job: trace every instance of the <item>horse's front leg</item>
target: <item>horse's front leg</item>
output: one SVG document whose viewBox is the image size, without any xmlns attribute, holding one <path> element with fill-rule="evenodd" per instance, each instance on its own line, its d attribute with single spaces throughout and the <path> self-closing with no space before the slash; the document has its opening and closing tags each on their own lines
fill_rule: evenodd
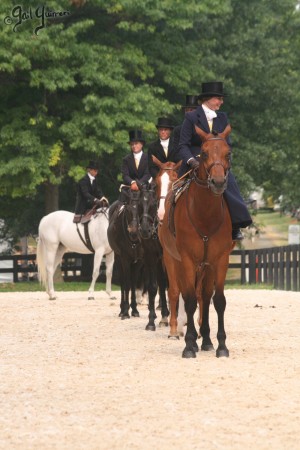
<svg viewBox="0 0 300 450">
<path fill-rule="evenodd" d="M 229 351 L 227 348 L 225 343 L 226 339 L 226 335 L 224 325 L 224 314 L 226 307 L 226 300 L 224 292 L 216 290 L 215 294 L 213 298 L 214 306 L 217 312 L 218 318 L 218 328 L 217 337 L 219 345 L 216 351 L 216 357 L 229 357 Z"/>
<path fill-rule="evenodd" d="M 141 267 L 141 262 L 139 259 L 137 262 L 131 263 L 131 269 L 132 267 L 130 279 L 131 289 L 131 304 L 130 302 L 131 310 L 131 315 L 134 317 L 139 317 L 140 315 L 138 309 L 137 311 L 136 291 L 137 284 L 140 273 Z"/>
<path fill-rule="evenodd" d="M 195 327 L 194 318 L 194 314 L 196 310 L 197 306 L 197 301 L 193 286 L 190 290 L 183 293 L 183 296 L 185 304 L 185 308 L 187 316 L 187 328 L 185 338 L 186 346 L 183 351 L 182 356 L 184 358 L 195 358 L 198 351 L 198 346 L 196 341 L 197 339 L 197 332 Z"/>
<path fill-rule="evenodd" d="M 146 330 L 147 330 L 156 331 L 155 320 L 157 317 L 155 311 L 155 299 L 157 292 L 157 283 L 155 273 L 155 268 L 154 268 L 150 266 L 146 266 L 145 269 L 147 280 L 148 303 L 148 307 L 149 313 L 148 318 L 149 320 L 147 325 L 146 326 Z"/>
<path fill-rule="evenodd" d="M 214 282 L 212 274 L 208 274 L 204 279 L 202 283 L 202 290 L 200 298 L 198 298 L 199 308 L 199 318 L 200 334 L 202 337 L 201 351 L 210 351 L 214 349 L 212 342 L 210 338 L 209 314 L 210 302 L 212 297 L 214 286 Z"/>
<path fill-rule="evenodd" d="M 168 317 L 170 314 L 167 304 L 166 290 L 167 286 L 167 280 L 166 276 L 162 262 L 162 260 L 161 259 L 157 269 L 157 280 L 159 291 L 159 295 L 161 306 L 161 319 L 159 325 L 161 327 L 165 326 L 164 327 L 168 326 Z"/>
<path fill-rule="evenodd" d="M 224 293 L 224 288 L 225 280 L 228 264 L 227 259 L 222 265 L 221 261 L 219 271 L 217 271 L 216 281 L 215 292 L 213 299 L 214 306 L 218 316 L 218 326 L 217 337 L 219 345 L 216 351 L 216 357 L 229 357 L 229 351 L 226 345 L 226 336 L 224 324 L 224 315 L 226 307 L 226 299 Z"/>
</svg>

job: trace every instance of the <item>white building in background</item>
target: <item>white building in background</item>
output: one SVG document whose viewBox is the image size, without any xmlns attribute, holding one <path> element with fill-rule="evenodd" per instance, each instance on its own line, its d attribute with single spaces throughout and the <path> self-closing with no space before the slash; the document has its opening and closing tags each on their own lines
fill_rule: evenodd
<svg viewBox="0 0 300 450">
<path fill-rule="evenodd" d="M 265 207 L 265 202 L 263 198 L 263 192 L 264 194 L 263 188 L 257 188 L 256 190 L 252 192 L 249 196 L 249 200 L 257 202 L 256 203 L 256 207 L 257 209 Z"/>
</svg>

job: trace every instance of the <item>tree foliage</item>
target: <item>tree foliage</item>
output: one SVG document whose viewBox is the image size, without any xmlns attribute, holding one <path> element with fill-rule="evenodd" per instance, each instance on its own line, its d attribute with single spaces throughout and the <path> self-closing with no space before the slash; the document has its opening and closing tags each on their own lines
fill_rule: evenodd
<svg viewBox="0 0 300 450">
<path fill-rule="evenodd" d="M 100 184 L 111 201 L 117 197 L 121 159 L 128 151 L 128 130 L 137 127 L 143 129 L 148 142 L 155 138 L 156 132 L 155 124 L 159 116 L 171 115 L 179 124 L 183 119 L 180 107 L 186 95 L 200 92 L 202 81 L 223 80 L 229 95 L 224 108 L 228 112 L 233 128 L 234 153 L 233 168 L 244 194 L 255 185 L 263 186 L 268 194 L 276 197 L 281 194 L 300 204 L 299 191 L 294 189 L 299 172 L 299 134 L 297 123 L 299 116 L 299 57 L 299 14 L 294 0 L 252 0 L 246 3 L 235 0 L 206 0 L 186 2 L 182 0 L 102 0 L 47 2 L 47 11 L 66 12 L 58 17 L 45 18 L 45 27 L 35 31 L 41 24 L 41 17 L 35 17 L 38 5 L 34 0 L 27 1 L 23 12 L 31 12 L 34 17 L 23 21 L 12 31 L 18 19 L 14 17 L 12 25 L 5 24 L 4 19 L 12 14 L 15 2 L 3 0 L 0 6 L 0 19 L 4 24 L 0 32 L 1 45 L 0 54 L 0 201 L 35 211 L 31 231 L 36 233 L 36 222 L 49 210 L 65 207 L 72 210 L 75 199 L 75 182 L 83 173 L 88 159 L 100 160 Z M 28 224 L 26 231 L 30 230 L 30 214 L 21 215 Z M 47 199 L 46 209 L 41 207 L 41 196 Z M 1 217 L 6 218 L 3 210 Z"/>
</svg>

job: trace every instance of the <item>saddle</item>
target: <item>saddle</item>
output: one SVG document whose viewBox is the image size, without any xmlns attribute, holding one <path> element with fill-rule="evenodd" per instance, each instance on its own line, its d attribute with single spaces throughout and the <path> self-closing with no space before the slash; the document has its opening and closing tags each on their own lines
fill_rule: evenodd
<svg viewBox="0 0 300 450">
<path fill-rule="evenodd" d="M 91 219 L 94 214 L 95 216 L 98 207 L 96 204 L 93 208 L 85 212 L 85 214 L 74 214 L 73 223 L 79 223 L 83 224 L 88 223 Z"/>
<path fill-rule="evenodd" d="M 93 253 L 95 253 L 95 251 L 91 243 L 91 242 L 88 229 L 88 224 L 90 221 L 93 215 L 95 215 L 95 214 L 97 210 L 97 206 L 94 206 L 93 208 L 89 210 L 83 215 L 74 215 L 73 221 L 76 225 L 77 232 L 80 238 L 83 243 L 87 248 L 89 250 Z M 83 224 L 84 228 L 84 239 L 80 232 L 78 225 L 79 223 Z"/>
</svg>

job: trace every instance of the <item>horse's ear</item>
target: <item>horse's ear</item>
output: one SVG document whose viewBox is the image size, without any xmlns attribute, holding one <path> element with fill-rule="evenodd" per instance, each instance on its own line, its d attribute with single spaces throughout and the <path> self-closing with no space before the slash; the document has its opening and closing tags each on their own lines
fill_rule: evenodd
<svg viewBox="0 0 300 450">
<path fill-rule="evenodd" d="M 160 168 L 161 168 L 163 163 L 159 160 L 153 155 L 152 154 L 152 159 L 155 165 L 156 165 Z"/>
<path fill-rule="evenodd" d="M 231 130 L 231 126 L 228 124 L 223 132 L 219 134 L 219 136 L 225 139 L 226 139 L 229 134 L 230 134 Z"/>
<path fill-rule="evenodd" d="M 207 133 L 200 128 L 195 125 L 195 128 L 196 132 L 200 137 L 202 141 L 204 141 L 208 139 L 209 133 Z"/>
</svg>

